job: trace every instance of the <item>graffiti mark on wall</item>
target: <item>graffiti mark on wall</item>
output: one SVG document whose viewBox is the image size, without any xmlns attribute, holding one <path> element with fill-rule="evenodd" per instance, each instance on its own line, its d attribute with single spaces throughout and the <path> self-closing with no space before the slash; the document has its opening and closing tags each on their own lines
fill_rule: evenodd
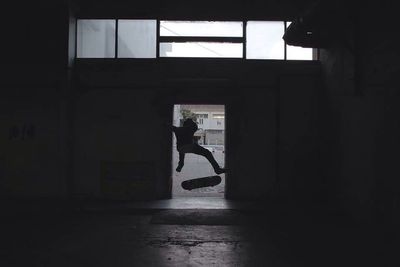
<svg viewBox="0 0 400 267">
<path fill-rule="evenodd" d="M 36 134 L 36 126 L 30 123 L 25 123 L 21 125 L 12 125 L 14 126 L 10 127 L 9 134 L 9 140 L 17 140 L 34 139 Z"/>
</svg>

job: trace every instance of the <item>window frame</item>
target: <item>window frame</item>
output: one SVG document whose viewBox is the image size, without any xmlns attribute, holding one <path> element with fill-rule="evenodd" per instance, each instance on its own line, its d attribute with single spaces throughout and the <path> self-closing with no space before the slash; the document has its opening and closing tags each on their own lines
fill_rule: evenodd
<svg viewBox="0 0 400 267">
<path fill-rule="evenodd" d="M 248 21 L 278 21 L 284 23 L 284 31 L 286 33 L 288 20 L 253 20 L 249 19 L 243 20 L 229 20 L 225 21 L 221 20 L 213 20 L 216 22 L 242 22 L 242 37 L 236 37 L 194 36 L 160 36 L 160 24 L 161 20 L 168 21 L 175 21 L 171 20 L 148 18 L 124 18 L 94 17 L 77 17 L 75 22 L 75 60 L 101 59 L 106 60 L 124 60 L 128 59 L 130 60 L 147 61 L 165 59 L 195 59 L 199 60 L 204 59 L 226 59 L 246 61 L 319 61 L 319 48 L 311 48 L 313 56 L 311 60 L 287 60 L 287 44 L 284 40 L 284 59 L 261 59 L 263 58 L 255 59 L 247 59 L 247 46 L 246 29 Z M 136 20 L 154 20 L 156 23 L 156 34 L 155 38 L 156 42 L 155 58 L 118 58 L 118 34 L 119 20 L 125 20 L 123 19 Z M 115 20 L 115 29 L 116 33 L 114 38 L 115 50 L 114 48 L 115 53 L 114 57 L 104 58 L 78 57 L 78 20 Z M 242 44 L 242 57 L 195 57 L 197 56 L 189 57 L 164 57 L 160 56 L 160 44 L 169 42 L 177 43 L 194 42 L 227 43 L 235 43 Z M 175 20 L 178 21 L 197 21 L 195 20 Z"/>
<path fill-rule="evenodd" d="M 242 44 L 242 50 L 245 45 L 245 38 L 243 30 L 244 25 L 244 21 L 240 20 L 230 20 L 228 21 L 211 21 L 214 22 L 237 22 L 242 24 L 242 35 L 241 37 L 207 36 L 161 36 L 159 33 L 159 40 L 157 44 L 158 49 L 160 50 L 161 43 L 192 43 L 196 42 L 213 43 L 221 43 Z M 171 56 L 161 57 L 159 54 L 159 58 L 200 58 L 211 59 L 209 58 L 216 59 L 237 59 L 239 60 L 244 59 L 243 54 L 243 50 L 242 55 L 238 57 L 179 57 L 169 57 Z M 196 20 L 176 20 L 179 21 L 196 22 Z M 173 20 L 162 20 L 165 21 L 175 21 Z M 159 30 L 161 26 L 159 23 Z M 206 22 L 204 21 L 197 21 L 200 22 Z"/>
</svg>

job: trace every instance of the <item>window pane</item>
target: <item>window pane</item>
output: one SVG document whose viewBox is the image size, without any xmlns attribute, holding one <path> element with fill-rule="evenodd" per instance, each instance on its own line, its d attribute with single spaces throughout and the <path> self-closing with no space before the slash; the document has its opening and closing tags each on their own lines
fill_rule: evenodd
<svg viewBox="0 0 400 267">
<path fill-rule="evenodd" d="M 176 36 L 207 37 L 243 37 L 243 22 L 225 22 L 203 21 L 160 21 L 160 36 Z"/>
<path fill-rule="evenodd" d="M 283 38 L 284 32 L 284 22 L 260 21 L 248 21 L 246 29 L 246 37 L 247 41 L 246 54 L 246 58 L 251 59 L 284 59 L 284 42 Z"/>
<path fill-rule="evenodd" d="M 77 58 L 115 58 L 115 20 L 78 20 L 77 29 Z"/>
<path fill-rule="evenodd" d="M 287 45 L 287 60 L 313 60 L 313 48 L 305 48 L 297 46 L 293 46 Z M 291 23 L 291 22 L 287 22 L 287 28 Z"/>
<path fill-rule="evenodd" d="M 295 46 L 293 46 L 287 45 L 287 60 L 313 60 L 313 49 L 311 48 L 306 48 Z"/>
<path fill-rule="evenodd" d="M 196 42 L 174 43 L 171 42 L 167 43 L 160 43 L 160 57 L 200 57 L 223 58 L 241 58 L 243 54 L 242 48 L 242 44 L 238 43 L 223 43 L 201 42 Z"/>
<path fill-rule="evenodd" d="M 157 25 L 155 20 L 118 20 L 118 57 L 123 58 L 156 58 L 156 27 Z"/>
</svg>

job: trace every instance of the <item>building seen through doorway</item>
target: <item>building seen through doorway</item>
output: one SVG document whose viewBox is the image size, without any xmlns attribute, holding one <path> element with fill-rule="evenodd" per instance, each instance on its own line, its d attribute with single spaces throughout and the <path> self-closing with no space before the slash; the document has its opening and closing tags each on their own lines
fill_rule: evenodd
<svg viewBox="0 0 400 267">
<path fill-rule="evenodd" d="M 198 125 L 198 130 L 195 134 L 195 138 L 197 143 L 211 151 L 214 157 L 221 167 L 225 165 L 225 105 L 197 105 L 181 104 L 174 106 L 173 124 L 176 126 L 182 126 L 183 122 L 186 118 L 192 118 Z M 212 175 L 216 174 L 209 162 L 204 158 L 198 155 L 192 154 L 187 154 L 185 158 L 185 165 L 179 174 L 175 169 L 178 163 L 178 153 L 176 149 L 176 139 L 173 134 L 173 182 L 172 197 L 223 197 L 225 189 L 225 174 L 221 175 L 223 181 L 219 185 L 212 187 L 201 188 L 190 191 L 186 191 L 181 188 L 181 182 L 185 180 Z"/>
</svg>

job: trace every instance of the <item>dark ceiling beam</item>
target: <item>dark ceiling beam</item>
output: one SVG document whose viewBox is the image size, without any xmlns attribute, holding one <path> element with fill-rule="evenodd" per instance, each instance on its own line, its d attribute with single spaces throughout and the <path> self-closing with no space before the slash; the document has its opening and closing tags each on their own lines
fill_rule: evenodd
<svg viewBox="0 0 400 267">
<path fill-rule="evenodd" d="M 188 20 L 241 20 L 245 19 L 254 20 L 287 20 L 295 18 L 312 0 L 243 0 L 239 1 L 235 0 L 205 0 L 201 1 L 163 0 L 144 1 L 122 0 L 70 0 L 75 9 L 77 16 L 91 18 L 95 17 L 102 18 L 150 18 Z"/>
</svg>

